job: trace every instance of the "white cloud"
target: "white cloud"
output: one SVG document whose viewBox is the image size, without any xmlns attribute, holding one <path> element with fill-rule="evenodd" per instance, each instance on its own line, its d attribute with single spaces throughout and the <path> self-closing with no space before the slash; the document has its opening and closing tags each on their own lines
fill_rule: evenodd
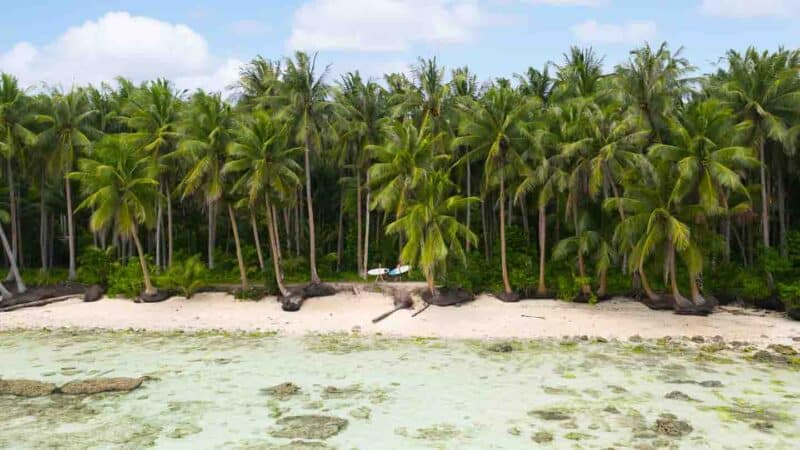
<svg viewBox="0 0 800 450">
<path fill-rule="evenodd" d="M 592 6 L 592 7 L 607 3 L 605 0 L 525 0 L 526 3 L 537 4 L 549 5 L 554 6 Z"/>
<path fill-rule="evenodd" d="M 657 30 L 656 24 L 651 21 L 635 21 L 622 24 L 611 24 L 599 23 L 593 19 L 576 25 L 574 25 L 571 29 L 577 40 L 584 43 L 595 44 L 638 44 L 652 39 L 656 36 Z"/>
<path fill-rule="evenodd" d="M 772 16 L 777 17 L 797 16 L 800 12 L 800 0 L 702 0 L 700 8 L 704 13 L 716 16 L 736 18 L 746 18 Z"/>
<path fill-rule="evenodd" d="M 392 52 L 408 50 L 413 44 L 448 44 L 468 42 L 474 37 L 479 29 L 487 23 L 489 14 L 479 7 L 477 0 L 309 0 L 295 11 L 292 30 L 288 43 L 289 48 L 308 50 L 336 50 L 370 52 Z"/>
<path fill-rule="evenodd" d="M 230 67 L 239 62 L 235 60 L 222 61 L 212 55 L 204 38 L 185 25 L 173 24 L 142 16 L 132 16 L 125 12 L 110 12 L 95 21 L 88 21 L 79 26 L 70 28 L 54 41 L 39 48 L 24 42 L 18 43 L 7 52 L 0 54 L 0 69 L 14 73 L 26 86 L 41 82 L 68 87 L 73 84 L 96 83 L 112 80 L 115 76 L 123 76 L 138 81 L 160 77 L 172 78 L 183 88 L 203 87 L 209 89 L 218 89 L 233 81 Z"/>
</svg>

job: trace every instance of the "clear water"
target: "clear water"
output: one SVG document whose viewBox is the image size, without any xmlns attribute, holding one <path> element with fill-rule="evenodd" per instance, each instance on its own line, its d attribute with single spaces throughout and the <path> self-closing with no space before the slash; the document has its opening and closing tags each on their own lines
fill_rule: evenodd
<svg viewBox="0 0 800 450">
<path fill-rule="evenodd" d="M 74 397 L 56 395 L 32 400 L 0 396 L 0 448 L 282 448 L 294 440 L 272 437 L 280 417 L 314 414 L 348 419 L 346 429 L 324 441 L 306 439 L 306 445 L 318 444 L 320 448 L 365 449 L 443 448 L 448 449 L 537 448 L 733 448 L 795 449 L 800 435 L 800 374 L 794 366 L 749 362 L 747 352 L 684 343 L 604 343 L 549 340 L 512 342 L 513 351 L 506 353 L 489 352 L 490 342 L 324 335 L 301 338 L 216 334 L 195 335 L 57 331 L 0 333 L 0 377 L 5 378 L 30 378 L 62 383 L 73 379 L 100 376 L 149 376 L 141 388 L 130 393 Z M 654 423 L 661 413 L 670 413 L 689 423 L 694 430 L 678 438 L 654 432 Z M 281 400 L 270 396 L 263 389 L 289 380 L 302 388 L 298 394 Z M 666 399 L 664 394 L 678 389 L 693 401 Z M 723 387 L 704 387 L 687 381 L 719 380 Z M 537 413 L 558 411 L 557 420 Z M 325 393 L 328 386 L 340 388 L 339 393 Z"/>
</svg>

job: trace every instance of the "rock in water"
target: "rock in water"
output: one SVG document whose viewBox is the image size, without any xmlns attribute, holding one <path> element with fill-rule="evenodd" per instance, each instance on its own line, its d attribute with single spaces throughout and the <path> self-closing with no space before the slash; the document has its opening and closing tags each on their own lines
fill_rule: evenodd
<svg viewBox="0 0 800 450">
<path fill-rule="evenodd" d="M 264 389 L 267 394 L 282 400 L 294 395 L 300 392 L 300 387 L 295 384 L 291 382 L 286 382 Z"/>
<path fill-rule="evenodd" d="M 51 395 L 56 389 L 55 384 L 33 380 L 19 379 L 4 380 L 0 379 L 0 395 L 9 395 L 21 397 L 37 397 Z"/>
<path fill-rule="evenodd" d="M 317 449 L 331 449 L 333 448 L 321 442 L 296 440 L 277 448 L 281 450 L 294 450 Z"/>
<path fill-rule="evenodd" d="M 97 284 L 90 286 L 87 290 L 84 295 L 84 302 L 94 302 L 100 300 L 104 293 L 104 288 L 101 286 Z"/>
<path fill-rule="evenodd" d="M 141 386 L 144 379 L 143 377 L 134 378 L 120 377 L 115 378 L 98 378 L 74 381 L 61 386 L 58 391 L 64 394 L 71 395 L 88 395 L 106 392 L 126 392 L 136 389 Z"/>
<path fill-rule="evenodd" d="M 680 391 L 671 391 L 665 395 L 665 398 L 674 400 L 687 401 L 697 401 L 688 395 Z"/>
<path fill-rule="evenodd" d="M 298 416 L 290 416 L 279 419 L 276 423 L 280 428 L 269 433 L 274 437 L 293 439 L 326 439 L 339 433 L 347 427 L 348 423 L 346 419 L 331 416 L 311 415 L 300 415 Z"/>
<path fill-rule="evenodd" d="M 311 283 L 306 286 L 303 290 L 303 296 L 307 298 L 331 296 L 336 294 L 336 289 L 332 286 L 326 283 Z"/>
<path fill-rule="evenodd" d="M 687 422 L 678 419 L 675 415 L 666 413 L 660 415 L 655 424 L 654 429 L 655 432 L 661 434 L 674 437 L 680 437 L 690 433 L 694 430 Z"/>
</svg>

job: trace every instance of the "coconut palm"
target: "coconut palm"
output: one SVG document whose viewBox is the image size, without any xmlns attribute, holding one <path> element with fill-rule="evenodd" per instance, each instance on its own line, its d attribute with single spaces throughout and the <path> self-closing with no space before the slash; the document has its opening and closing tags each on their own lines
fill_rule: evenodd
<svg viewBox="0 0 800 450">
<path fill-rule="evenodd" d="M 442 171 L 434 171 L 424 178 L 415 191 L 415 195 L 408 203 L 401 216 L 387 226 L 386 233 L 391 234 L 402 233 L 405 237 L 406 241 L 401 254 L 402 261 L 419 267 L 425 277 L 430 294 L 435 296 L 435 272 L 452 255 L 465 264 L 465 256 L 462 243 L 465 238 L 474 243 L 478 239 L 466 226 L 458 221 L 455 214 L 473 202 L 477 202 L 478 198 L 465 198 L 459 195 L 451 195 L 455 186 L 449 178 L 449 173 Z"/>
<path fill-rule="evenodd" d="M 123 112 L 126 117 L 126 125 L 134 131 L 128 135 L 133 144 L 151 154 L 153 162 L 158 165 L 160 182 L 167 205 L 167 253 L 166 257 L 167 267 L 172 265 L 174 251 L 173 232 L 172 194 L 169 180 L 174 171 L 169 171 L 168 155 L 176 149 L 181 134 L 179 130 L 183 91 L 179 91 L 167 79 L 159 79 L 145 84 L 142 89 L 137 90 L 131 95 Z M 161 204 L 159 203 L 157 213 L 156 262 L 158 266 L 161 260 L 160 256 Z"/>
<path fill-rule="evenodd" d="M 188 161 L 190 168 L 181 182 L 182 194 L 184 198 L 200 191 L 207 208 L 208 220 L 208 268 L 214 269 L 214 254 L 216 234 L 216 218 L 218 204 L 224 193 L 224 183 L 222 169 L 225 162 L 226 149 L 231 140 L 231 133 L 235 126 L 235 120 L 230 105 L 223 101 L 220 94 L 209 94 L 201 90 L 193 94 L 185 110 L 182 128 L 185 137 L 169 158 L 180 157 Z"/>
<path fill-rule="evenodd" d="M 152 227 L 155 217 L 155 207 L 159 194 L 156 168 L 152 163 L 148 153 L 131 146 L 118 136 L 107 136 L 97 143 L 90 157 L 81 158 L 78 162 L 78 170 L 69 174 L 68 178 L 79 182 L 81 191 L 86 197 L 78 206 L 77 210 L 91 208 L 90 229 L 96 231 L 111 228 L 116 235 L 123 239 L 132 239 L 136 247 L 142 271 L 146 296 L 157 293 L 151 281 L 146 256 L 139 238 L 139 230 L 141 226 Z"/>
<path fill-rule="evenodd" d="M 519 158 L 518 147 L 524 139 L 521 130 L 522 122 L 532 109 L 535 103 L 531 100 L 520 96 L 509 88 L 491 88 L 479 101 L 470 101 L 460 104 L 465 111 L 464 122 L 460 131 L 462 135 L 455 139 L 453 145 L 464 145 L 485 158 L 485 186 L 499 185 L 499 208 L 501 259 L 501 267 L 505 296 L 511 296 L 512 290 L 509 279 L 506 258 L 505 225 L 505 208 L 506 186 L 519 169 Z"/>
<path fill-rule="evenodd" d="M 92 125 L 92 120 L 97 111 L 92 109 L 85 91 L 78 89 L 74 89 L 67 93 L 54 92 L 50 111 L 37 115 L 38 121 L 43 125 L 44 129 L 38 136 L 41 147 L 53 150 L 49 157 L 49 172 L 64 177 L 67 215 L 69 256 L 69 269 L 68 276 L 71 281 L 77 277 L 75 257 L 75 231 L 73 213 L 73 204 L 70 179 L 64 176 L 72 171 L 74 162 L 81 152 L 89 148 L 93 139 L 100 136 L 100 131 Z"/>
<path fill-rule="evenodd" d="M 305 147 L 304 156 L 305 190 L 308 214 L 310 275 L 312 283 L 320 283 L 316 261 L 316 235 L 312 188 L 311 153 L 321 149 L 321 140 L 322 129 L 326 127 L 330 114 L 331 105 L 328 99 L 329 86 L 324 82 L 329 68 L 324 69 L 321 74 L 317 74 L 316 55 L 310 56 L 302 52 L 296 52 L 293 59 L 287 59 L 279 101 L 282 103 L 282 113 L 291 120 L 295 141 Z"/>
<path fill-rule="evenodd" d="M 298 175 L 302 170 L 295 159 L 303 149 L 289 146 L 290 126 L 267 113 L 258 111 L 252 117 L 243 121 L 234 133 L 234 139 L 228 149 L 230 156 L 224 167 L 224 173 L 238 174 L 234 186 L 234 190 L 244 192 L 250 208 L 256 208 L 260 202 L 264 201 L 273 267 L 278 287 L 282 295 L 288 295 L 288 291 L 284 285 L 278 259 L 278 248 L 279 244 L 273 223 L 278 219 L 273 215 L 275 199 L 286 198 L 299 186 L 301 181 Z"/>
<path fill-rule="evenodd" d="M 770 247 L 769 198 L 767 179 L 767 157 L 765 147 L 769 139 L 786 142 L 788 127 L 787 118 L 795 115 L 800 108 L 800 78 L 797 73 L 800 62 L 800 52 L 781 49 L 776 53 L 759 52 L 751 46 L 743 54 L 733 50 L 728 51 L 725 61 L 728 67 L 718 72 L 712 91 L 720 96 L 738 116 L 739 120 L 751 124 L 750 144 L 756 149 L 761 165 L 760 171 L 762 238 L 764 247 Z"/>
<path fill-rule="evenodd" d="M 6 161 L 6 176 L 8 181 L 10 217 L 13 244 L 9 247 L 4 230 L 0 227 L 0 238 L 2 238 L 4 250 L 8 259 L 10 268 L 10 276 L 15 279 L 18 293 L 26 292 L 26 288 L 18 269 L 18 244 L 19 240 L 18 223 L 18 212 L 17 197 L 14 179 L 14 162 L 22 156 L 21 152 L 27 147 L 32 146 L 36 141 L 36 135 L 28 128 L 31 116 L 30 102 L 18 85 L 16 78 L 3 72 L 0 76 L 0 153 Z"/>
</svg>

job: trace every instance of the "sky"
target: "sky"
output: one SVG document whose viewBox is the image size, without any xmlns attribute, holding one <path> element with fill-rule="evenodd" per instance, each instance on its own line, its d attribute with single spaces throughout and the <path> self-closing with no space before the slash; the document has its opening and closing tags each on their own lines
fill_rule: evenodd
<svg viewBox="0 0 800 450">
<path fill-rule="evenodd" d="M 35 87 L 98 83 L 122 76 L 138 81 L 166 76 L 185 89 L 225 90 L 236 78 L 239 67 L 258 54 L 270 59 L 282 58 L 298 50 L 317 52 L 320 66 L 330 65 L 329 78 L 333 81 L 345 72 L 358 70 L 365 76 L 378 78 L 388 72 L 407 72 L 418 57 L 436 57 L 448 68 L 468 65 L 482 80 L 522 73 L 530 66 L 540 68 L 549 61 L 559 62 L 571 45 L 590 46 L 604 58 L 606 71 L 627 59 L 629 50 L 646 42 L 657 45 L 666 40 L 672 49 L 683 47 L 683 53 L 702 74 L 713 71 L 728 49 L 744 50 L 749 46 L 772 50 L 782 46 L 795 49 L 800 46 L 800 0 L 228 0 L 224 1 L 184 0 L 29 0 L 9 2 L 0 18 L 0 71 L 12 73 L 26 86 Z"/>
</svg>

